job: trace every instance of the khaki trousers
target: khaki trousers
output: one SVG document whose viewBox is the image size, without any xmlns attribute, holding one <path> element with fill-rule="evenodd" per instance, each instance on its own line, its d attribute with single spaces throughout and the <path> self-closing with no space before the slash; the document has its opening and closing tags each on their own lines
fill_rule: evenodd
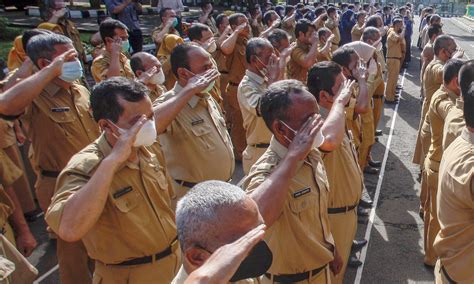
<svg viewBox="0 0 474 284">
<path fill-rule="evenodd" d="M 385 85 L 383 80 L 380 80 L 380 83 L 376 85 L 376 88 L 373 95 L 373 115 L 374 129 L 377 129 L 378 125 L 379 122 L 383 114 L 383 98 L 385 89 Z"/>
<path fill-rule="evenodd" d="M 158 283 L 171 283 L 171 282 L 177 273 L 181 265 L 181 253 L 179 247 L 175 252 L 168 256 L 152 263 L 132 266 L 121 266 L 105 265 L 97 260 L 95 266 L 96 267 L 93 278 L 93 284 L 127 284 Z"/>
<path fill-rule="evenodd" d="M 226 90 L 226 94 L 224 98 L 224 107 L 226 114 L 226 120 L 227 124 L 230 129 L 230 134 L 231 138 L 234 148 L 235 159 L 241 161 L 243 152 L 246 147 L 246 135 L 245 131 L 243 127 L 243 120 L 237 97 L 237 92 L 238 86 L 234 86 L 229 83 Z"/>
<path fill-rule="evenodd" d="M 361 119 L 361 132 L 362 132 L 360 145 L 358 149 L 358 154 L 359 164 L 362 170 L 367 164 L 371 146 L 375 143 L 375 134 L 374 123 L 373 112 L 372 107 L 368 112 L 360 115 Z"/>
<path fill-rule="evenodd" d="M 329 220 L 332 232 L 336 247 L 338 252 L 342 258 L 343 262 L 343 266 L 341 270 L 338 275 L 334 275 L 332 272 L 330 273 L 331 279 L 331 283 L 342 284 L 344 280 L 344 276 L 349 258 L 353 240 L 355 236 L 357 228 L 357 217 L 356 208 L 348 212 L 336 214 L 329 214 Z"/>
<path fill-rule="evenodd" d="M 431 169 L 425 167 L 425 170 L 427 179 L 428 195 L 429 209 L 429 214 L 425 214 L 424 223 L 426 230 L 425 240 L 424 244 L 425 254 L 424 260 L 425 264 L 433 266 L 436 264 L 437 256 L 433 247 L 434 242 L 437 235 L 440 230 L 440 226 L 439 221 L 437 215 L 437 207 L 436 200 L 438 185 L 438 172 L 436 172 Z"/>
<path fill-rule="evenodd" d="M 21 206 L 22 212 L 27 213 L 36 210 L 36 206 L 30 184 L 27 177 L 24 163 L 19 148 L 16 144 L 12 144 L 12 145 L 3 149 L 8 156 L 13 162 L 16 166 L 22 170 L 24 174 L 12 184 Z"/>
<path fill-rule="evenodd" d="M 397 87 L 398 78 L 400 70 L 400 60 L 396 59 L 389 59 L 391 58 L 387 59 L 387 80 L 385 94 L 385 99 L 388 101 L 394 101 L 395 99 L 396 85 Z"/>
</svg>

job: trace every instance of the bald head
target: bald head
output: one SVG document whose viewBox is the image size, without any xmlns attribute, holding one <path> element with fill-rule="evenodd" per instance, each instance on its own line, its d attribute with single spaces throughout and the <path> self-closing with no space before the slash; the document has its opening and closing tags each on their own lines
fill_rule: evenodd
<svg viewBox="0 0 474 284">
<path fill-rule="evenodd" d="M 147 71 L 154 67 L 157 67 L 158 71 L 161 69 L 161 64 L 158 59 L 154 56 L 148 53 L 144 52 L 138 52 L 133 55 L 130 60 L 130 63 L 132 70 L 137 77 L 139 77 L 142 73 Z"/>
</svg>

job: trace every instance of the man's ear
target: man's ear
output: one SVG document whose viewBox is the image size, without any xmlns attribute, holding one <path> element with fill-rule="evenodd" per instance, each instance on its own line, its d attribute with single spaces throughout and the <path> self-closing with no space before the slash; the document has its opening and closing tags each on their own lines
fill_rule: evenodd
<svg viewBox="0 0 474 284">
<path fill-rule="evenodd" d="M 180 78 L 188 80 L 189 78 L 188 72 L 187 72 L 185 68 L 179 67 L 177 70 L 177 76 L 178 74 L 177 78 L 180 79 Z"/>
<path fill-rule="evenodd" d="M 139 70 L 137 70 L 136 73 L 136 77 L 140 77 L 143 73 L 145 71 Z"/>
<path fill-rule="evenodd" d="M 108 121 L 105 119 L 101 119 L 97 122 L 101 130 L 104 131 L 107 129 L 111 130 L 112 132 L 112 130 L 109 125 Z"/>
<path fill-rule="evenodd" d="M 42 69 L 50 64 L 50 60 L 48 60 L 44 58 L 39 58 L 36 63 L 35 65 L 37 65 L 39 69 Z"/>
<path fill-rule="evenodd" d="M 185 260 L 191 267 L 193 271 L 194 270 L 202 266 L 206 260 L 210 257 L 210 253 L 202 249 L 195 247 L 191 247 L 186 250 L 184 254 Z"/>
</svg>

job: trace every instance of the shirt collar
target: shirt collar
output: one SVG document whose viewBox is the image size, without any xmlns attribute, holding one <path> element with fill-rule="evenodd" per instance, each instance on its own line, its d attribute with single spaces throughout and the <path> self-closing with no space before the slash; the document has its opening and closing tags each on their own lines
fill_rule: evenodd
<svg viewBox="0 0 474 284">
<path fill-rule="evenodd" d="M 262 85 L 267 79 L 256 73 L 247 69 L 246 72 L 246 74 L 249 78 L 250 79 L 254 81 L 259 85 Z"/>
<path fill-rule="evenodd" d="M 196 96 L 198 95 L 193 95 L 191 99 L 188 101 L 188 105 L 192 108 L 195 108 L 198 104 L 201 98 L 202 97 Z M 180 92 L 183 88 L 178 82 L 176 82 L 174 88 L 173 87 L 174 95 L 175 95 Z"/>
<path fill-rule="evenodd" d="M 275 137 L 276 136 L 272 136 L 270 143 L 270 147 L 281 159 L 284 158 L 288 151 L 288 149 L 279 142 L 277 140 Z"/>
<path fill-rule="evenodd" d="M 462 110 L 464 109 L 464 100 L 463 102 L 462 98 L 458 97 L 456 100 L 456 107 Z"/>
<path fill-rule="evenodd" d="M 470 144 L 474 144 L 474 133 L 470 131 L 469 131 L 467 127 L 464 127 L 464 128 L 461 135 L 463 139 L 470 143 Z"/>
<path fill-rule="evenodd" d="M 453 92 L 450 90 L 443 84 L 442 86 L 442 90 L 445 92 L 446 92 L 450 99 L 454 101 L 457 100 L 458 96 Z"/>
</svg>

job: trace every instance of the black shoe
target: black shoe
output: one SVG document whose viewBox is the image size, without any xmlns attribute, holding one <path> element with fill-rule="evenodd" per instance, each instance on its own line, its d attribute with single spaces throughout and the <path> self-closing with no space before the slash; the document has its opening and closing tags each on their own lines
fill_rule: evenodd
<svg viewBox="0 0 474 284">
<path fill-rule="evenodd" d="M 360 199 L 359 203 L 359 207 L 367 208 L 368 209 L 372 208 L 373 204 L 373 201 L 372 200 L 368 200 Z"/>
<path fill-rule="evenodd" d="M 375 136 L 382 136 L 383 134 L 382 130 L 378 129 L 375 131 Z"/>
<path fill-rule="evenodd" d="M 363 264 L 360 260 L 355 257 L 356 256 L 351 255 L 349 258 L 348 262 L 348 266 L 353 268 L 357 268 Z"/>
<path fill-rule="evenodd" d="M 402 89 L 402 86 L 401 85 L 397 85 L 396 87 L 397 91 L 398 89 Z"/>
<path fill-rule="evenodd" d="M 363 240 L 353 240 L 352 244 L 351 249 L 353 252 L 357 252 L 361 250 L 367 243 L 367 240 L 365 239 L 361 239 Z"/>
<path fill-rule="evenodd" d="M 375 139 L 375 142 L 379 142 L 379 137 L 375 137 L 374 141 Z"/>
<path fill-rule="evenodd" d="M 369 160 L 368 163 L 368 165 L 374 168 L 380 168 L 382 164 L 382 162 L 380 161 Z"/>
<path fill-rule="evenodd" d="M 358 206 L 357 211 L 358 216 L 369 216 L 370 214 L 370 210 L 372 209 L 367 209 L 360 206 Z"/>
<path fill-rule="evenodd" d="M 364 173 L 368 174 L 377 175 L 379 173 L 379 169 L 369 166 L 366 166 L 364 169 Z"/>
</svg>

